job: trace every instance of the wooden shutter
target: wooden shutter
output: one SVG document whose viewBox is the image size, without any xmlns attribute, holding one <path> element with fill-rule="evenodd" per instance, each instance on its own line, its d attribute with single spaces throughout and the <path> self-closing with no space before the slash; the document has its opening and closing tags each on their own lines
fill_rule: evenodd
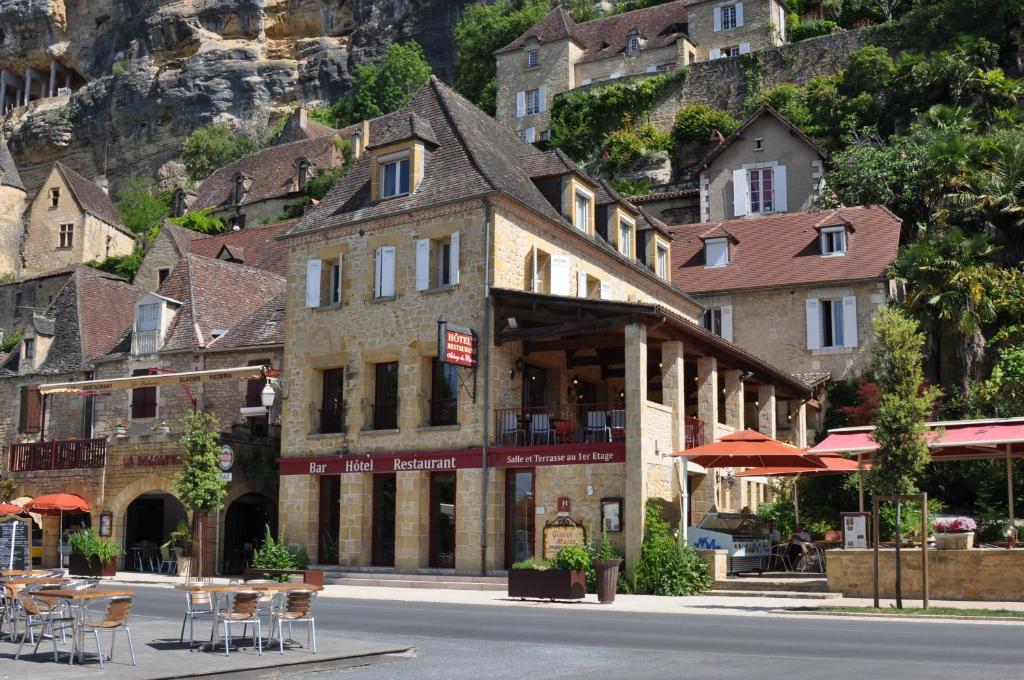
<svg viewBox="0 0 1024 680">
<path fill-rule="evenodd" d="M 843 315 L 843 334 L 844 346 L 848 348 L 856 348 L 858 345 L 858 339 L 856 298 L 853 296 L 845 296 L 842 301 Z"/>
<path fill-rule="evenodd" d="M 20 387 L 20 405 L 19 432 L 25 434 L 41 432 L 42 406 L 42 397 L 39 391 L 38 385 L 28 385 Z"/>
<path fill-rule="evenodd" d="M 460 234 L 458 230 L 451 234 L 450 245 L 449 279 L 450 285 L 455 285 L 459 284 L 460 270 L 459 260 L 460 256 Z"/>
<path fill-rule="evenodd" d="M 602 281 L 600 284 L 600 299 L 605 300 L 611 300 L 612 298 L 611 286 L 607 283 Z"/>
<path fill-rule="evenodd" d="M 420 291 L 427 290 L 430 286 L 430 239 L 420 239 L 415 241 L 415 290 Z"/>
<path fill-rule="evenodd" d="M 550 293 L 554 295 L 569 296 L 571 270 L 571 265 L 570 258 L 566 256 L 552 256 L 550 259 Z"/>
<path fill-rule="evenodd" d="M 805 300 L 806 314 L 806 332 L 807 348 L 810 350 L 816 350 L 821 348 L 821 336 L 820 301 L 815 298 Z"/>
<path fill-rule="evenodd" d="M 380 259 L 381 263 L 380 272 L 380 297 L 391 297 L 395 295 L 395 259 L 396 249 L 392 246 L 380 247 Z"/>
<path fill-rule="evenodd" d="M 773 170 L 773 185 L 774 189 L 773 204 L 773 212 L 785 212 L 788 210 L 787 191 L 787 175 L 786 166 L 782 165 L 778 165 Z"/>
<path fill-rule="evenodd" d="M 546 101 L 546 87 L 542 84 L 538 89 L 538 111 L 543 112 L 547 110 Z"/>
<path fill-rule="evenodd" d="M 720 7 L 714 7 L 713 10 L 713 30 L 717 32 L 722 30 L 721 9 Z"/>
<path fill-rule="evenodd" d="M 743 5 L 742 1 L 735 4 L 736 27 L 738 28 L 744 26 L 744 20 Z"/>
<path fill-rule="evenodd" d="M 525 91 L 518 91 L 516 94 L 516 116 L 521 119 L 525 114 Z"/>
<path fill-rule="evenodd" d="M 732 305 L 723 305 L 721 308 L 721 329 L 722 333 L 721 337 L 729 342 L 733 342 L 733 312 Z"/>
<path fill-rule="evenodd" d="M 588 294 L 587 287 L 587 274 L 581 270 L 577 272 L 577 296 L 585 298 Z"/>
<path fill-rule="evenodd" d="M 315 308 L 320 306 L 320 289 L 321 281 L 322 261 L 318 259 L 311 259 L 307 261 L 306 280 L 306 308 Z"/>
<path fill-rule="evenodd" d="M 150 387 L 136 388 L 132 390 L 131 405 L 131 420 L 155 418 L 157 414 L 157 394 L 158 388 L 155 386 Z M 150 375 L 150 369 L 137 369 L 132 372 L 132 376 Z"/>
<path fill-rule="evenodd" d="M 749 187 L 747 179 L 747 171 L 744 169 L 733 170 L 733 188 L 734 206 L 733 213 L 735 217 L 739 217 L 747 215 L 749 211 Z"/>
<path fill-rule="evenodd" d="M 747 42 L 741 42 L 739 45 L 739 54 L 746 54 L 750 52 L 750 44 Z"/>
<path fill-rule="evenodd" d="M 710 48 L 708 56 L 709 60 L 713 60 L 721 58 L 721 50 L 718 48 Z"/>
</svg>

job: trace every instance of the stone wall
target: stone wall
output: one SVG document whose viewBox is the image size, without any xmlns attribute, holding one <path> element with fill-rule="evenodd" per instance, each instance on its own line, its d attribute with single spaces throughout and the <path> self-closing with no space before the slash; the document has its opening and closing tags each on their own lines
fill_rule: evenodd
<svg viewBox="0 0 1024 680">
<path fill-rule="evenodd" d="M 20 412 L 21 388 L 48 382 L 59 382 L 85 379 L 84 373 L 68 373 L 43 375 L 31 374 L 0 378 L 0 399 L 5 406 L 0 412 L 0 446 L 3 446 L 2 457 L 4 470 L 8 465 L 8 452 L 10 444 L 14 442 L 18 435 Z M 81 396 L 70 394 L 61 394 L 48 397 L 46 416 L 46 439 L 85 438 L 89 433 L 84 424 L 83 410 L 87 400 Z"/>
<path fill-rule="evenodd" d="M 580 46 L 567 39 L 544 44 L 530 38 L 522 50 L 496 55 L 496 119 L 515 131 L 521 131 L 533 127 L 539 140 L 541 133 L 549 128 L 549 110 L 555 96 L 576 86 L 573 65 L 581 54 Z M 536 89 L 545 87 L 545 99 L 541 112 L 517 117 L 517 93 Z M 528 67 L 527 56 L 532 49 L 538 52 L 538 65 L 532 68 Z"/>
<path fill-rule="evenodd" d="M 16 329 L 25 327 L 32 318 L 32 312 L 43 314 L 70 277 L 70 273 L 60 275 L 17 281 L 0 286 L 0 328 L 7 334 Z M 20 273 L 20 260 L 17 267 Z"/>
<path fill-rule="evenodd" d="M 229 230 L 233 219 L 240 215 L 245 215 L 245 228 L 254 227 L 279 221 L 286 208 L 290 207 L 301 201 L 302 197 L 297 194 L 289 197 L 268 199 L 244 205 L 240 207 L 232 206 L 213 210 L 212 215 L 222 220 Z M 193 211 L 203 208 L 202 206 L 193 206 Z"/>
<path fill-rule="evenodd" d="M 575 83 L 584 84 L 612 79 L 612 74 L 618 74 L 616 78 L 648 73 L 660 66 L 668 66 L 677 64 L 678 52 L 675 43 L 665 47 L 649 50 L 641 49 L 633 54 L 623 53 L 612 58 L 575 64 Z"/>
<path fill-rule="evenodd" d="M 742 43 L 748 43 L 750 51 L 757 51 L 776 46 L 782 42 L 785 22 L 785 12 L 778 0 L 743 0 L 743 23 L 735 28 L 715 31 L 714 20 L 714 11 L 725 3 L 709 0 L 688 5 L 688 21 L 687 32 L 697 47 L 699 60 L 703 61 L 709 59 L 709 51 L 714 48 L 721 50 L 731 47 L 738 47 Z"/>
<path fill-rule="evenodd" d="M 22 217 L 26 206 L 26 194 L 19 189 L 7 186 L 0 185 L 0 275 L 18 275 L 21 269 L 20 256 L 20 247 L 23 231 Z M 4 330 L 8 332 L 11 328 L 4 326 Z"/>
<path fill-rule="evenodd" d="M 1024 601 L 1024 550 L 984 549 L 966 550 L 928 550 L 929 597 L 935 600 Z M 873 550 L 833 550 L 828 552 L 828 577 L 829 589 L 849 597 L 873 597 Z M 903 598 L 912 600 L 921 598 L 921 555 L 919 549 L 901 550 Z M 880 556 L 879 579 L 881 597 L 890 598 L 895 596 L 895 551 L 882 549 Z"/>
<path fill-rule="evenodd" d="M 146 291 L 156 291 L 159 286 L 159 273 L 160 269 L 172 270 L 181 258 L 181 254 L 167 230 L 161 230 L 153 244 L 146 252 L 141 265 L 135 277 L 134 284 Z"/>
</svg>

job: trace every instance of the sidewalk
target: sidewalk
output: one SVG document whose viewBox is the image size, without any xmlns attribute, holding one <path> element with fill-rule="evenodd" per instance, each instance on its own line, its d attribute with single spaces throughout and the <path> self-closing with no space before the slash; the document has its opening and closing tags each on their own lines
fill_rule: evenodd
<svg viewBox="0 0 1024 680">
<path fill-rule="evenodd" d="M 872 606 L 872 600 L 860 598 L 813 599 L 709 596 L 679 597 L 662 597 L 646 595 L 618 595 L 614 604 L 600 605 L 595 594 L 588 594 L 583 601 L 554 602 L 511 599 L 504 592 L 418 588 L 397 588 L 344 585 L 326 585 L 320 596 L 352 599 L 516 607 L 559 608 L 584 610 L 662 614 L 728 615 L 733 616 L 779 616 L 779 610 L 798 608 L 814 608 L 836 606 Z M 136 585 L 150 585 L 169 588 L 186 580 L 182 577 L 143 573 L 124 572 L 109 582 Z M 930 606 L 978 609 L 1001 609 L 1024 611 L 1024 602 L 994 602 L 932 601 Z M 820 617 L 827 615 L 811 612 L 793 612 L 785 616 Z M 919 606 L 920 601 L 907 598 L 904 606 Z M 887 609 L 894 600 L 882 600 L 882 607 Z M 214 582 L 228 583 L 228 578 L 213 578 Z M 1005 622 L 1012 625 L 1023 625 L 1019 620 Z M 970 623 L 992 623 L 989 619 Z"/>
</svg>

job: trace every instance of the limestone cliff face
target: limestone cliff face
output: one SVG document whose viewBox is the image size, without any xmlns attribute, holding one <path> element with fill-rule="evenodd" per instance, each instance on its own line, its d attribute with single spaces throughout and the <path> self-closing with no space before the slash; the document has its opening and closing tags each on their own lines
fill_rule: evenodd
<svg viewBox="0 0 1024 680">
<path fill-rule="evenodd" d="M 106 172 L 115 187 L 130 175 L 155 178 L 161 165 L 178 157 L 182 141 L 190 131 L 216 121 L 226 121 L 257 132 L 292 103 L 334 99 L 347 90 L 354 67 L 378 56 L 393 42 L 414 39 L 421 43 L 437 75 L 451 82 L 455 63 L 451 30 L 468 0 L 0 0 L 0 68 L 19 78 L 29 68 L 48 79 L 54 60 L 61 67 L 59 83 L 70 82 L 73 95 L 39 100 L 13 110 L 0 124 L 27 186 L 34 191 L 54 160 L 64 161 L 89 177 Z"/>
</svg>

